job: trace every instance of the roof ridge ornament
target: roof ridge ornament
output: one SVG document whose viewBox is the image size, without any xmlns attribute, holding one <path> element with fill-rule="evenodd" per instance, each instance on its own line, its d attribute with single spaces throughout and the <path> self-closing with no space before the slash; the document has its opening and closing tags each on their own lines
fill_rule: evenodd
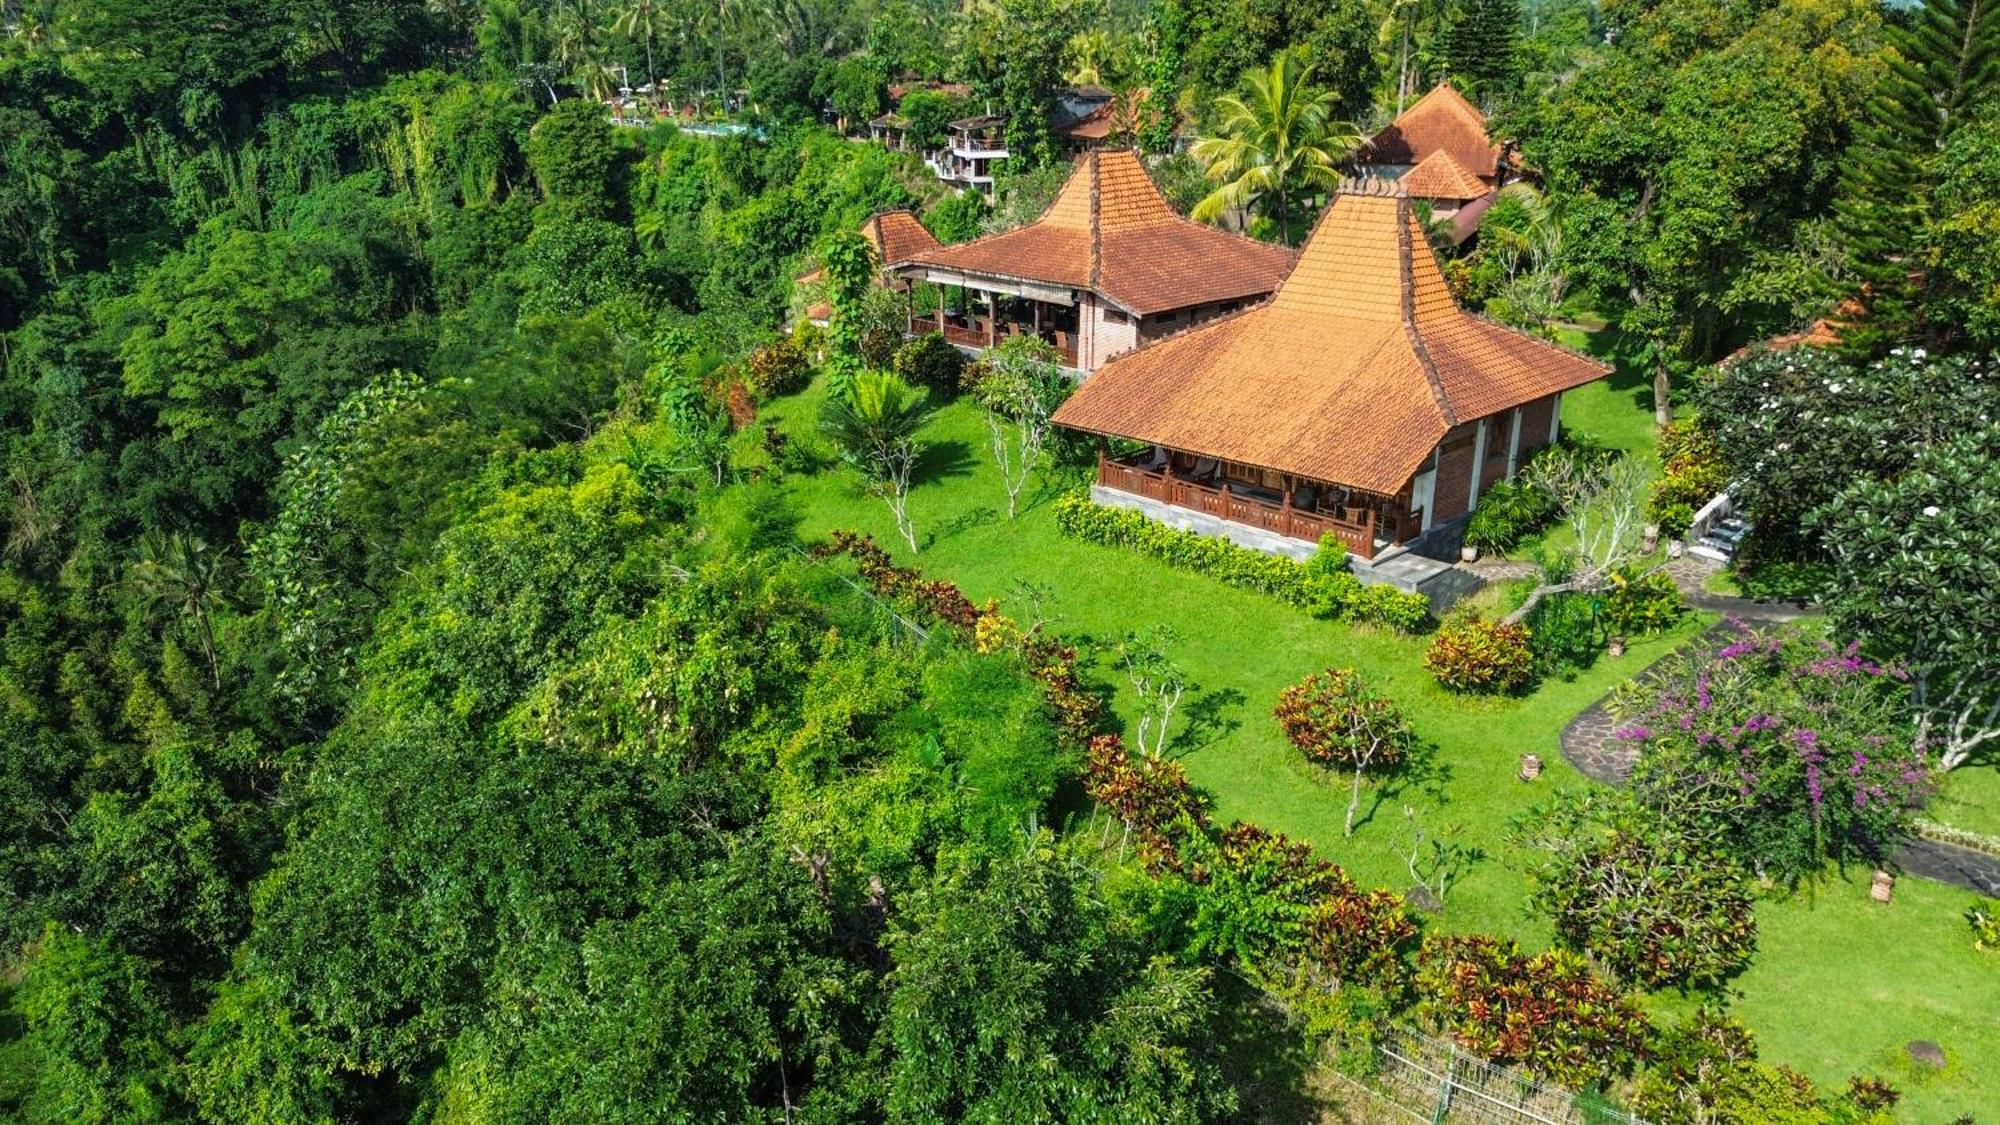
<svg viewBox="0 0 2000 1125">
<path fill-rule="evenodd" d="M 1407 192 L 1400 179 L 1369 173 L 1339 177 L 1333 194 L 1393 198 L 1407 198 Z"/>
</svg>

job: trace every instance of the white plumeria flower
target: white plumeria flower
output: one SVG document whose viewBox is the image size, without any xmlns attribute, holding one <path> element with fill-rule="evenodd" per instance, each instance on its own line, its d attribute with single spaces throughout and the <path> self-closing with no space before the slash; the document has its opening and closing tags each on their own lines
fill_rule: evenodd
<svg viewBox="0 0 2000 1125">
<path fill-rule="evenodd" d="M 1928 505 L 1923 510 L 1923 516 L 1934 518 L 1941 514 L 1940 506 L 1934 505 Z"/>
</svg>

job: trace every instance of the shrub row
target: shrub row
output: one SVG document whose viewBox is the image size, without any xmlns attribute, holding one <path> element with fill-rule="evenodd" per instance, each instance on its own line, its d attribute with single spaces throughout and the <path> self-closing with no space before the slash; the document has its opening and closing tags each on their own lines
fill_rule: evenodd
<svg viewBox="0 0 2000 1125">
<path fill-rule="evenodd" d="M 1345 566 L 1345 553 L 1336 543 L 1323 543 L 1318 557 L 1306 563 L 1246 548 L 1230 542 L 1167 526 L 1136 511 L 1099 505 L 1083 494 L 1071 494 L 1056 501 L 1056 519 L 1059 530 L 1067 536 L 1103 545 L 1129 548 L 1157 558 L 1178 569 L 1205 575 L 1237 587 L 1267 594 L 1323 619 L 1353 619 L 1382 624 L 1407 632 L 1420 631 L 1429 619 L 1429 602 L 1421 595 L 1384 585 L 1364 586 Z"/>
<path fill-rule="evenodd" d="M 1284 976 L 1310 983 L 1313 996 L 1325 985 L 1361 984 L 1388 1002 L 1386 1012 L 1363 1021 L 1407 1011 L 1414 983 L 1417 1015 L 1467 1048 L 1569 1086 L 1598 1084 L 1625 1074 L 1645 1058 L 1652 1030 L 1636 1001 L 1574 954 L 1561 951 L 1527 955 L 1515 943 L 1481 935 L 1431 936 L 1410 956 L 1419 929 L 1398 894 L 1360 888 L 1340 867 L 1314 857 L 1310 846 L 1241 822 L 1219 830 L 1210 823 L 1206 800 L 1172 759 L 1130 754 L 1118 734 L 1095 732 L 1087 738 L 1082 783 L 1088 795 L 1128 827 L 1148 870 L 1190 892 L 1195 946 L 1210 953 L 1234 957 L 1250 969 L 1278 968 L 1274 986 L 1285 990 Z M 990 604 L 980 610 L 950 582 L 924 580 L 914 569 L 894 567 L 873 540 L 844 532 L 816 555 L 848 554 L 877 593 L 930 615 L 988 651 L 1016 647 L 1040 680 L 1065 734 L 1075 739 L 1101 721 L 1103 704 L 1077 680 L 1074 652 L 1050 638 L 1019 631 Z M 1798 1092 L 1803 1104 L 1820 1104 L 1809 1084 Z"/>
</svg>

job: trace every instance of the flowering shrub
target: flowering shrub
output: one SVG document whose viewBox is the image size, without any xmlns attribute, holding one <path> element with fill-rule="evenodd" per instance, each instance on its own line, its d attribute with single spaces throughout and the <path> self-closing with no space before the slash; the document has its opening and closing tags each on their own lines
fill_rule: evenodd
<svg viewBox="0 0 2000 1125">
<path fill-rule="evenodd" d="M 805 348 L 791 337 L 782 337 L 753 350 L 747 362 L 748 377 L 757 394 L 766 399 L 792 394 L 804 389 L 811 377 L 812 364 Z"/>
<path fill-rule="evenodd" d="M 1304 563 L 1242 547 L 1226 540 L 1204 536 L 1159 523 L 1138 512 L 1096 504 L 1083 494 L 1072 494 L 1056 500 L 1056 524 L 1064 535 L 1104 545 L 1128 548 L 1156 557 L 1176 568 L 1214 577 L 1231 585 L 1274 596 L 1319 618 L 1330 619 L 1353 617 L 1409 631 L 1419 629 L 1428 618 L 1428 601 L 1421 595 L 1384 587 L 1363 588 L 1351 572 L 1317 562 Z"/>
<path fill-rule="evenodd" d="M 1523 837 L 1540 855 L 1530 905 L 1553 922 L 1559 938 L 1620 978 L 1652 988 L 1714 985 L 1746 966 L 1755 948 L 1756 927 L 1747 875 L 1737 863 L 1672 828 L 1663 829 L 1626 799 L 1567 793 L 1529 813 Z"/>
<path fill-rule="evenodd" d="M 1443 1027 L 1464 1047 L 1496 1062 L 1521 1064 L 1538 1075 L 1570 1087 L 1600 1083 L 1629 1071 L 1643 1050 L 1649 1027 L 1636 1002 L 1593 974 L 1578 955 L 1560 950 L 1525 956 L 1516 943 L 1479 935 L 1434 936 L 1426 940 L 1418 958 L 1419 1011 Z"/>
<path fill-rule="evenodd" d="M 1795 632 L 1784 634 L 1744 633 L 1712 656 L 1688 655 L 1664 666 L 1659 686 L 1630 690 L 1613 703 L 1625 725 L 1614 734 L 1639 751 L 1632 782 L 1639 799 L 1690 831 L 1713 838 L 1756 872 L 1792 882 L 1815 875 L 1826 862 L 1878 862 L 1910 831 L 1910 818 L 1929 791 L 1928 773 L 1914 745 L 1903 701 L 1906 676 L 1900 671 Z"/>
<path fill-rule="evenodd" d="M 1530 631 L 1526 626 L 1487 620 L 1465 611 L 1446 616 L 1423 658 L 1424 667 L 1445 688 L 1464 693 L 1502 693 L 1520 690 L 1531 682 L 1535 664 Z"/>
<path fill-rule="evenodd" d="M 1632 636 L 1664 630 L 1677 622 L 1686 610 L 1685 600 L 1671 578 L 1663 572 L 1655 571 L 1636 578 L 1626 573 L 1613 574 L 1611 588 L 1605 599 L 1601 615 L 1604 627 L 1615 635 Z"/>
</svg>

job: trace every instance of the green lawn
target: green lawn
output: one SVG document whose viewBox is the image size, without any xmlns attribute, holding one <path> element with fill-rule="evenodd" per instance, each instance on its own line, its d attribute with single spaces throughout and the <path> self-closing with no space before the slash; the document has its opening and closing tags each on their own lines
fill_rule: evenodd
<svg viewBox="0 0 2000 1125">
<path fill-rule="evenodd" d="M 1638 640 L 1620 660 L 1605 659 L 1575 681 L 1550 683 L 1522 699 L 1466 700 L 1436 689 L 1419 664 L 1424 641 L 1373 628 L 1316 621 L 1271 599 L 1180 572 L 1130 552 L 1071 541 L 1057 534 L 1049 500 L 1081 478 L 1048 483 L 1013 522 L 987 451 L 985 426 L 962 402 L 935 415 L 911 505 L 922 549 L 913 560 L 896 535 L 886 505 L 862 493 L 852 471 L 837 468 L 791 482 L 803 534 L 810 539 L 840 527 L 867 530 L 904 560 L 959 583 L 974 599 L 1000 598 L 1017 617 L 1029 612 L 1018 582 L 1042 585 L 1049 628 L 1089 650 L 1135 629 L 1166 623 L 1182 634 L 1176 655 L 1199 688 L 1182 706 L 1170 750 L 1214 799 L 1222 819 L 1243 818 L 1311 842 L 1366 883 L 1402 889 L 1413 883 L 1406 866 L 1412 809 L 1415 823 L 1482 852 L 1451 890 L 1439 925 L 1510 934 L 1537 946 L 1550 940 L 1546 925 L 1526 915 L 1521 860 L 1507 845 L 1508 823 L 1557 787 L 1588 784 L 1561 759 L 1556 737 L 1567 720 L 1606 690 L 1706 625 L 1693 617 L 1671 634 Z M 1959 914 L 1966 895 L 1910 887 L 1886 910 L 1867 903 L 1861 888 L 1836 886 L 1817 899 L 1767 902 L 1759 964 L 1738 983 L 1734 1006 L 1766 1041 L 1770 1056 L 1830 1082 L 1872 1068 L 1907 1039 L 1923 1034 L 1973 1058 L 2000 1059 L 2000 1031 L 1992 1028 L 2000 959 L 1978 960 Z M 1281 688 L 1329 664 L 1352 666 L 1400 703 L 1434 751 L 1413 775 L 1364 792 L 1361 821 L 1353 837 L 1343 835 L 1346 787 L 1309 769 L 1285 743 L 1269 712 Z M 1611 380 L 1566 396 L 1565 424 L 1641 454 L 1650 446 L 1649 398 Z M 2000 1099 L 2000 1079 L 1966 1068 L 1952 1082 L 1911 1094 L 1912 1120 L 1928 1120 L 1977 1093 Z M 763 419 L 807 440 L 820 392 L 816 389 L 769 407 Z M 1131 693 L 1114 666 L 1099 658 L 1094 673 L 1124 712 Z M 1547 765 L 1540 781 L 1515 779 L 1522 753 L 1538 753 Z M 1866 981 L 1870 999 L 1853 999 Z"/>
<path fill-rule="evenodd" d="M 2000 763 L 1993 754 L 1977 756 L 1945 776 L 1940 784 L 1938 795 L 1926 811 L 1926 815 L 1945 824 L 2000 838 Z"/>
</svg>

